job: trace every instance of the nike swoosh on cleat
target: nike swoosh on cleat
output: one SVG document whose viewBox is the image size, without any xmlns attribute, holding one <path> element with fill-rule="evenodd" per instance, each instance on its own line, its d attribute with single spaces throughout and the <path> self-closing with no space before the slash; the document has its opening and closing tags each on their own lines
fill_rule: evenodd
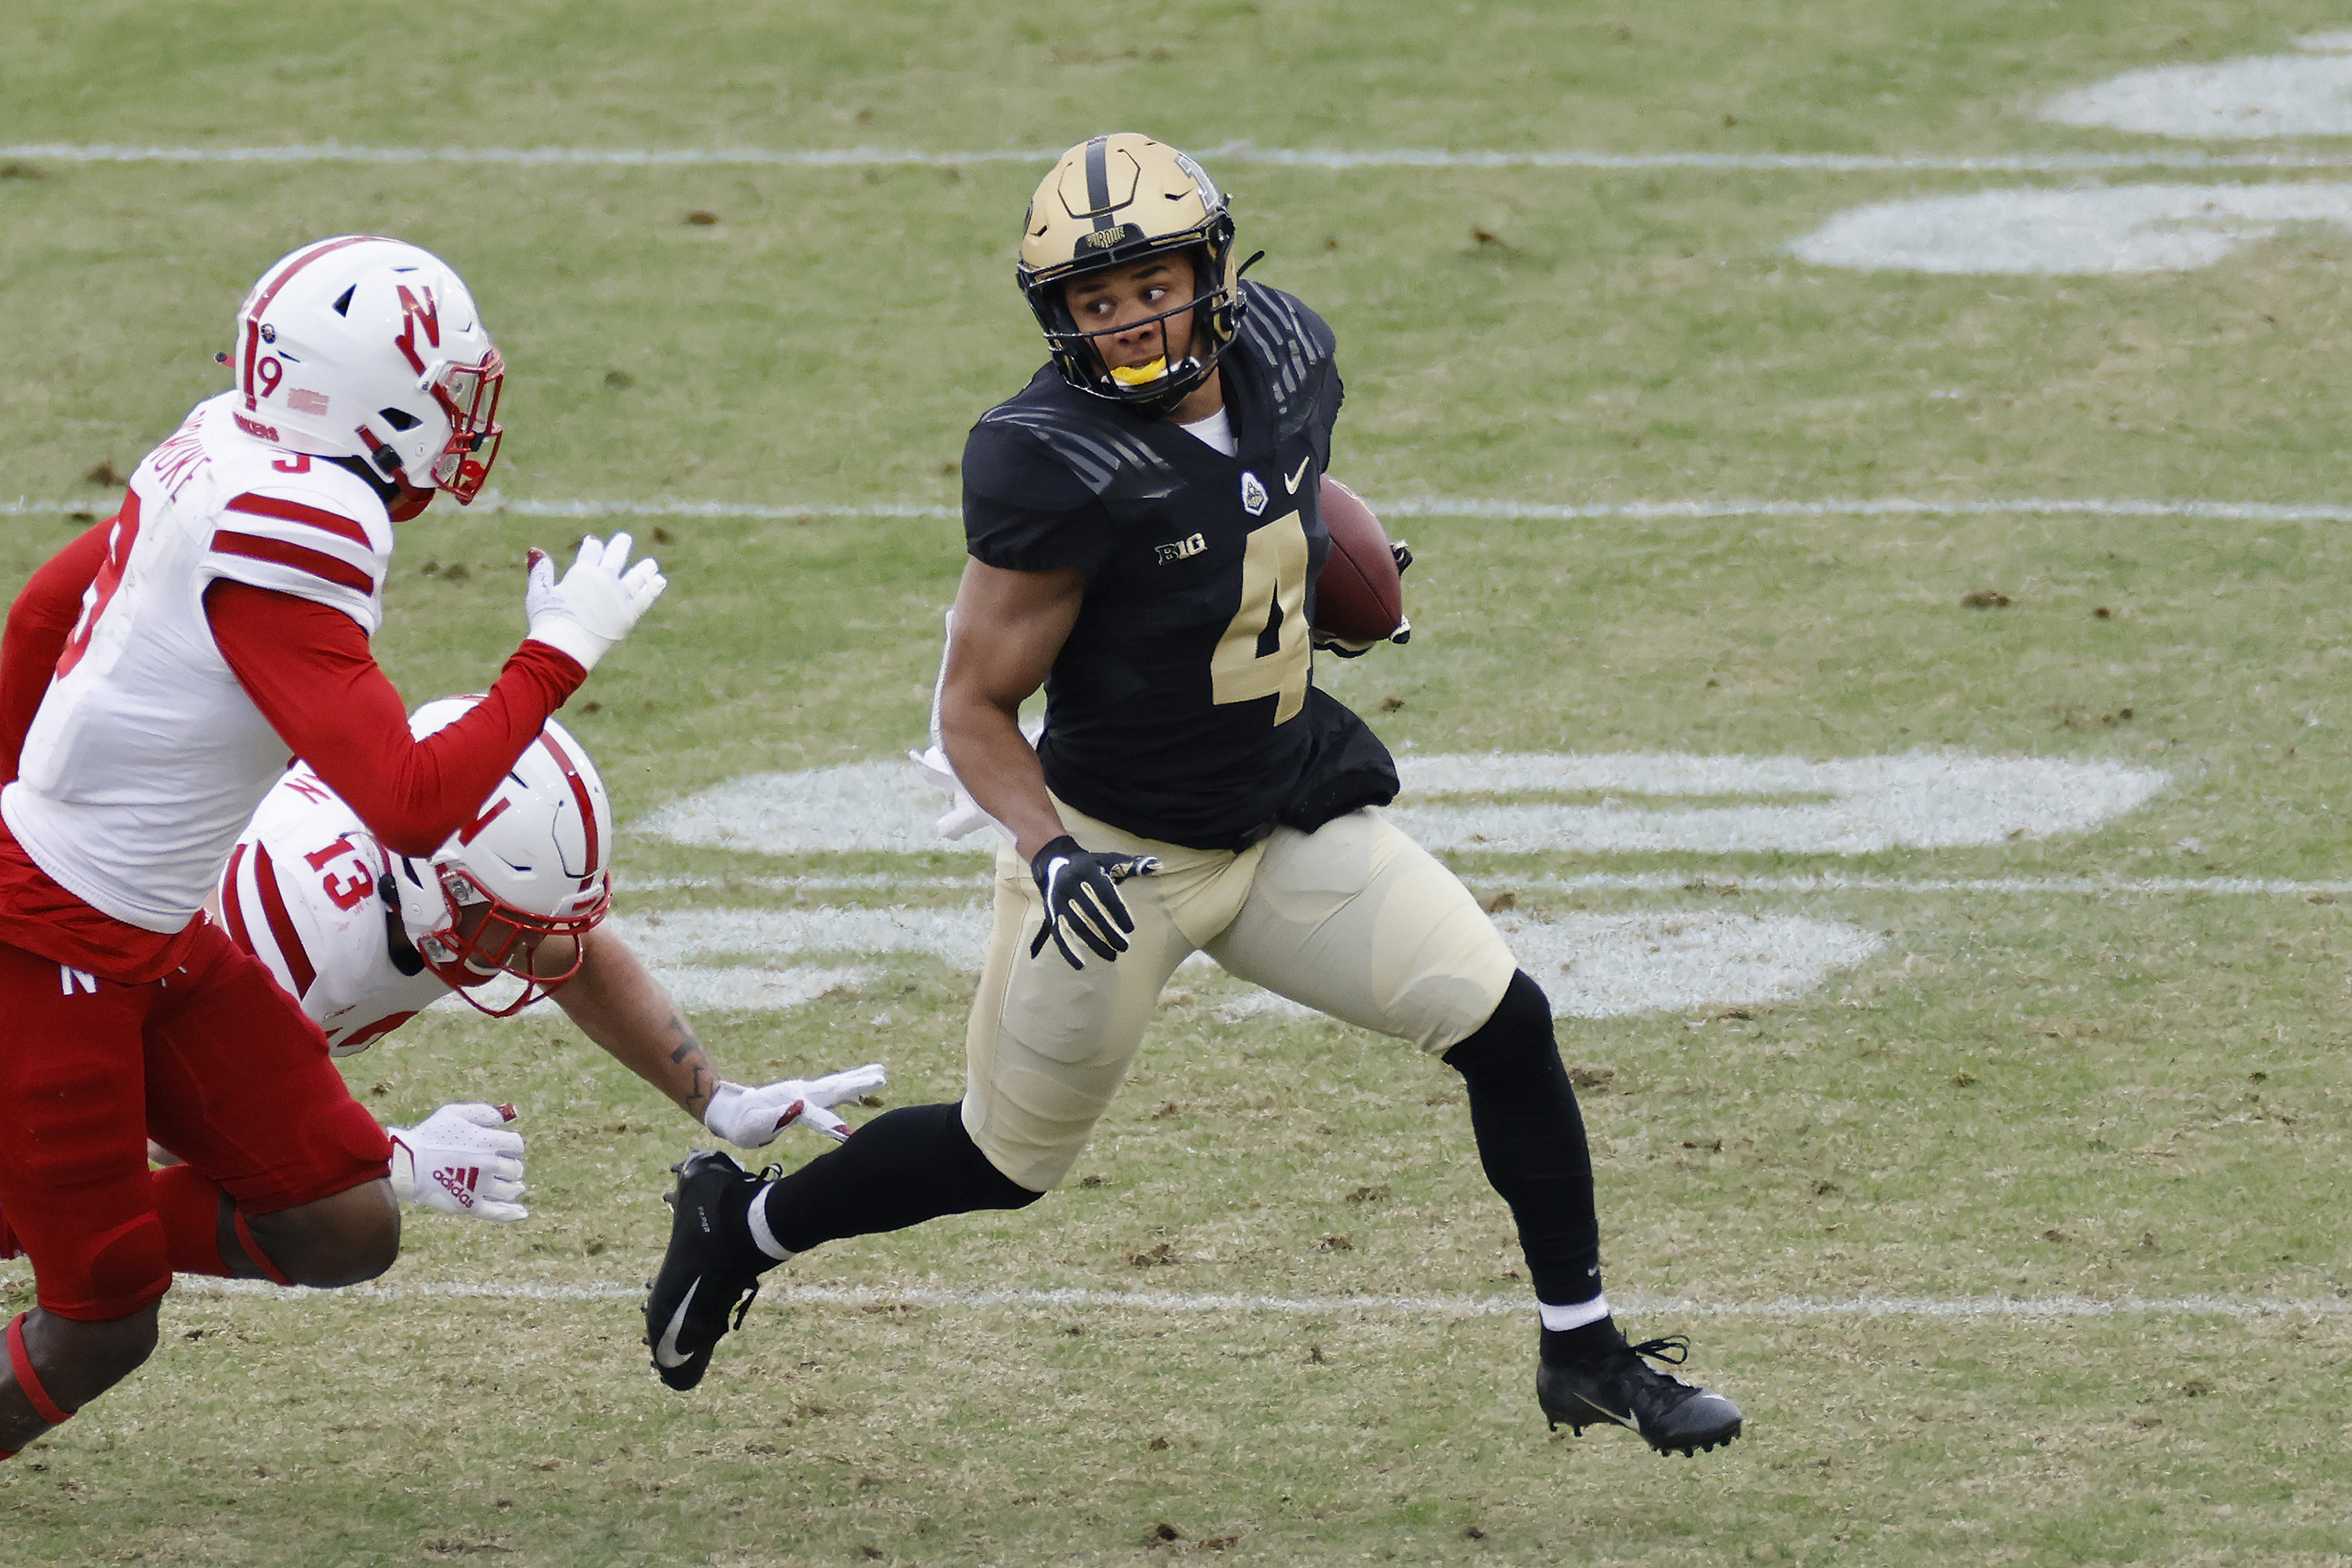
<svg viewBox="0 0 2352 1568">
<path fill-rule="evenodd" d="M 665 1369 L 676 1369 L 691 1358 L 677 1350 L 677 1335 L 700 1284 L 698 1278 L 689 1288 L 654 1348 L 653 1353 L 656 1364 Z"/>
<path fill-rule="evenodd" d="M 1599 1415 L 1601 1418 L 1622 1426 L 1640 1432 L 1638 1412 L 1629 1411 L 1625 1416 L 1611 1411 L 1587 1396 L 1579 1394 L 1574 1396 Z"/>
<path fill-rule="evenodd" d="M 1311 458 L 1302 460 L 1298 469 L 1286 479 L 1286 493 L 1295 494 L 1308 465 L 1312 461 Z"/>
</svg>

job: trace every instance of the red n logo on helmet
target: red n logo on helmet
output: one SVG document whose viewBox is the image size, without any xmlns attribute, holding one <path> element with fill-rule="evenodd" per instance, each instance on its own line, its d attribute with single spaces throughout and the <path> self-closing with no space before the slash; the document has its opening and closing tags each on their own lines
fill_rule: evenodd
<svg viewBox="0 0 2352 1568">
<path fill-rule="evenodd" d="M 415 336 L 418 324 L 423 324 L 429 346 L 439 347 L 437 304 L 429 287 L 420 287 L 424 299 L 421 304 L 406 285 L 399 285 L 397 294 L 403 311 L 403 331 L 394 341 L 412 366 L 421 376 L 426 366 L 416 350 Z"/>
<path fill-rule="evenodd" d="M 506 811 L 511 804 L 511 798 L 501 795 L 495 803 L 470 822 L 459 834 L 460 845 L 470 845 L 493 821 Z"/>
</svg>

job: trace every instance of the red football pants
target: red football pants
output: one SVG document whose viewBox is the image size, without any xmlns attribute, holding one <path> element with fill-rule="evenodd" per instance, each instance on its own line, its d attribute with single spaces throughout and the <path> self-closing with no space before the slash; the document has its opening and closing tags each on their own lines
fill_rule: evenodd
<svg viewBox="0 0 2352 1568">
<path fill-rule="evenodd" d="M 150 1173 L 145 1145 L 151 1134 L 251 1214 L 268 1214 L 323 1198 L 387 1173 L 391 1145 L 373 1118 L 351 1097 L 320 1030 L 256 961 L 207 921 L 184 966 L 152 984 L 118 984 L 0 942 L 0 1220 L 35 1266 L 38 1304 L 63 1318 L 96 1321 L 125 1317 L 160 1299 L 170 1288 L 173 1259 L 218 1258 L 209 1230 L 216 1217 L 184 1192 L 159 1205 L 158 1184 L 168 1177 L 185 1186 L 187 1172 Z"/>
</svg>

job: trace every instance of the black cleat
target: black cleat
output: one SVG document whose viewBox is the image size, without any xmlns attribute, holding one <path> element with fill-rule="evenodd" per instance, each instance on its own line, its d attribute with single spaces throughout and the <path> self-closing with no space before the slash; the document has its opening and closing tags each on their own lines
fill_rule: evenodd
<svg viewBox="0 0 2352 1568">
<path fill-rule="evenodd" d="M 679 1176 L 675 1193 L 664 1195 L 675 1209 L 668 1248 L 645 1303 L 646 1336 L 656 1371 L 665 1385 L 682 1391 L 693 1389 L 703 1377 L 717 1342 L 730 1327 L 738 1328 L 759 1290 L 759 1275 L 775 1263 L 751 1243 L 743 1223 L 748 1202 L 772 1178 L 773 1169 L 756 1175 L 746 1172 L 725 1153 L 697 1151 L 671 1170 Z"/>
<path fill-rule="evenodd" d="M 1585 1426 L 1607 1423 L 1631 1427 L 1657 1452 L 1679 1452 L 1687 1457 L 1731 1442 L 1742 1432 L 1743 1414 L 1733 1402 L 1711 1390 L 1687 1384 L 1646 1365 L 1643 1356 L 1677 1366 L 1688 1358 L 1688 1337 L 1675 1335 L 1629 1345 L 1593 1363 L 1573 1365 L 1539 1364 L 1537 1389 L 1539 1405 L 1554 1430 L 1564 1422 L 1580 1436 Z"/>
</svg>

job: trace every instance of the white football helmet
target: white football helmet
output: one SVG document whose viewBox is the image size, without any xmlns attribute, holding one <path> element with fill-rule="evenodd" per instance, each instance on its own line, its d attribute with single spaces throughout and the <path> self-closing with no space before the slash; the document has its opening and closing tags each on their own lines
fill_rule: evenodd
<svg viewBox="0 0 2352 1568">
<path fill-rule="evenodd" d="M 496 457 L 503 431 L 495 420 L 505 370 L 464 283 L 448 265 L 416 246 L 377 237 L 346 236 L 312 242 L 282 258 L 261 277 L 238 310 L 235 347 L 220 360 L 233 366 L 242 402 L 235 421 L 247 434 L 300 453 L 366 459 L 383 479 L 419 492 L 416 510 L 436 487 L 467 504 L 479 493 Z"/>
<path fill-rule="evenodd" d="M 468 823 L 424 862 L 395 856 L 393 877 L 405 934 L 429 968 L 479 1010 L 504 1017 L 539 1000 L 577 973 L 585 948 L 580 939 L 608 913 L 612 812 L 604 788 L 583 747 L 551 719 Z M 410 716 L 412 732 L 420 740 L 460 719 L 482 699 L 467 695 L 425 703 Z M 535 949 L 551 935 L 574 938 L 572 965 L 557 974 L 534 973 Z M 474 994 L 485 981 L 502 971 L 525 982 L 520 995 L 497 1006 Z"/>
</svg>

